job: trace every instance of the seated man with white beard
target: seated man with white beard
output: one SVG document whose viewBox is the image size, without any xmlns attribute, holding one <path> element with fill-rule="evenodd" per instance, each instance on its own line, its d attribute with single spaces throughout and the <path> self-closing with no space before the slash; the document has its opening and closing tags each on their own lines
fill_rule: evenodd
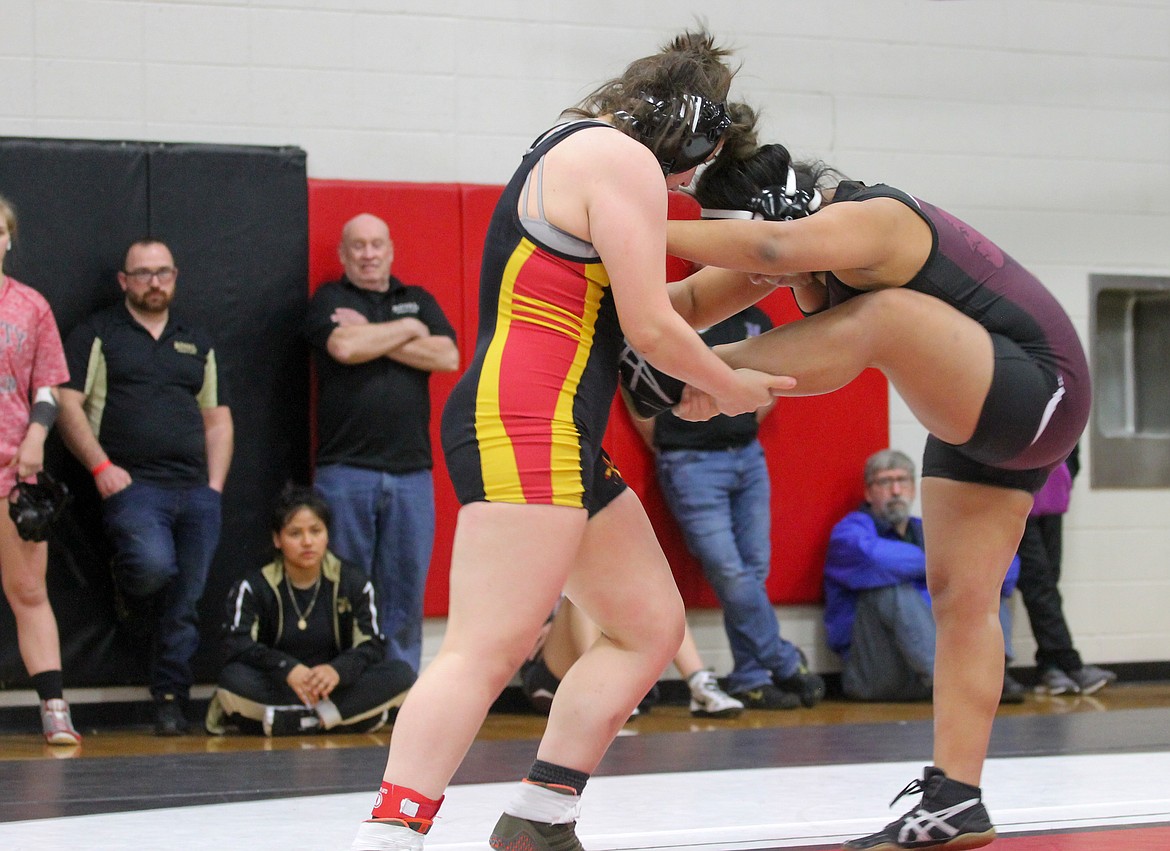
<svg viewBox="0 0 1170 851">
<path fill-rule="evenodd" d="M 932 697 L 935 650 L 935 623 L 930 609 L 921 518 L 909 515 L 916 491 L 916 467 L 903 452 L 887 449 L 871 455 L 864 466 L 866 502 L 835 525 L 831 533 L 824 574 L 826 604 L 824 618 L 829 646 L 843 658 L 842 685 L 846 697 L 859 700 L 884 701 L 928 700 Z M 1014 557 L 1001 590 L 1000 618 L 1005 640 L 1005 661 L 1011 659 L 1011 613 L 1008 603 L 1018 577 L 1020 560 Z M 1022 702 L 1025 689 L 1007 673 L 1006 664 L 1001 702 Z"/>
</svg>

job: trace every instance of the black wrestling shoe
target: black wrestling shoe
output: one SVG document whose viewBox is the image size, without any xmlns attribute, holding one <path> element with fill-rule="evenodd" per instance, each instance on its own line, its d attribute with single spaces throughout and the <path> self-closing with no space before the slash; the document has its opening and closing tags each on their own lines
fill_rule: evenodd
<svg viewBox="0 0 1170 851">
<path fill-rule="evenodd" d="M 619 362 L 619 372 L 620 384 L 636 413 L 642 419 L 650 419 L 680 403 L 685 386 L 684 382 L 655 368 L 626 342 L 622 351 Z"/>
<path fill-rule="evenodd" d="M 501 817 L 492 832 L 489 842 L 490 847 L 499 851 L 585 851 L 575 833 L 575 821 L 564 824 L 551 824 L 533 821 L 504 813 Z"/>
<path fill-rule="evenodd" d="M 990 844 L 996 837 L 996 831 L 982 802 L 980 788 L 948 779 L 942 769 L 926 767 L 922 781 L 913 780 L 891 801 L 891 807 L 904 796 L 921 792 L 923 797 L 919 805 L 877 833 L 844 843 L 843 848 L 853 851 L 896 851 L 900 849 L 940 848 L 953 849 L 974 849 Z"/>
<path fill-rule="evenodd" d="M 756 688 L 730 694 L 730 696 L 740 702 L 747 710 L 789 710 L 798 708 L 801 704 L 798 694 L 782 690 L 769 682 Z"/>
<path fill-rule="evenodd" d="M 780 690 L 791 693 L 797 696 L 803 706 L 811 708 L 819 703 L 825 696 L 826 688 L 824 680 L 818 675 L 810 672 L 802 662 L 794 674 L 786 678 L 775 678 L 775 684 Z"/>
</svg>

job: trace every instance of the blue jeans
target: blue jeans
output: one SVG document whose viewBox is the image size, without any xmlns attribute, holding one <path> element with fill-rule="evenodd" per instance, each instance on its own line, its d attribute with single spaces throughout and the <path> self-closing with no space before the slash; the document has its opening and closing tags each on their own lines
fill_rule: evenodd
<svg viewBox="0 0 1170 851">
<path fill-rule="evenodd" d="M 330 530 L 330 549 L 340 558 L 361 567 L 373 579 L 378 605 L 379 628 L 386 638 L 387 658 L 405 661 L 417 674 L 421 660 L 423 607 L 425 588 L 435 534 L 433 479 L 430 469 L 397 475 L 334 463 L 317 468 L 314 485 L 328 503 L 334 515 Z"/>
<path fill-rule="evenodd" d="M 120 592 L 138 602 L 152 600 L 156 615 L 150 671 L 150 690 L 155 697 L 170 693 L 186 699 L 193 679 L 192 660 L 200 644 L 197 607 L 220 536 L 222 504 L 221 494 L 207 486 L 171 488 L 135 481 L 125 489 L 108 497 L 103 504 L 103 525 L 114 547 L 113 570 Z"/>
<path fill-rule="evenodd" d="M 705 576 L 720 601 L 734 666 L 728 678 L 728 690 L 737 694 L 795 674 L 801 662 L 797 647 L 780 636 L 779 624 L 765 585 L 770 569 L 770 478 L 763 450 L 758 440 L 740 448 L 713 451 L 685 450 L 662 451 L 656 455 L 657 477 L 666 502 L 679 524 L 690 552 L 699 560 Z"/>
<path fill-rule="evenodd" d="M 936 627 L 930 607 L 916 586 L 909 582 L 861 591 L 858 595 L 851 644 L 842 669 L 842 687 L 846 696 L 856 700 L 905 701 L 926 700 L 932 696 L 933 675 L 935 659 Z M 1001 597 L 999 615 L 1005 642 L 1005 655 L 1009 660 L 1013 655 L 1011 643 L 1012 619 L 1009 598 Z"/>
</svg>

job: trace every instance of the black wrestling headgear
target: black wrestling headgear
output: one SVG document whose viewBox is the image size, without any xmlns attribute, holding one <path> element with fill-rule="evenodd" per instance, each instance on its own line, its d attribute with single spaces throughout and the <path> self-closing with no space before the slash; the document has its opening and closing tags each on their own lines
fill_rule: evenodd
<svg viewBox="0 0 1170 851">
<path fill-rule="evenodd" d="M 700 215 L 704 218 L 742 218 L 761 219 L 769 221 L 787 221 L 808 216 L 820 209 L 823 200 L 821 194 L 815 187 L 810 190 L 797 189 L 796 170 L 789 164 L 786 174 L 785 184 L 764 187 L 745 205 L 749 209 L 741 210 L 724 210 L 703 208 Z"/>
<path fill-rule="evenodd" d="M 9 495 L 9 513 L 22 540 L 41 542 L 47 539 L 51 527 L 70 499 L 67 487 L 43 471 L 37 477 L 37 483 L 17 482 Z"/>
<path fill-rule="evenodd" d="M 666 101 L 645 93 L 641 97 L 651 108 L 639 116 L 626 111 L 617 111 L 614 117 L 626 123 L 632 135 L 653 151 L 666 175 L 683 173 L 705 162 L 716 149 L 720 141 L 732 122 L 725 103 L 710 101 L 698 95 L 682 95 Z"/>
</svg>

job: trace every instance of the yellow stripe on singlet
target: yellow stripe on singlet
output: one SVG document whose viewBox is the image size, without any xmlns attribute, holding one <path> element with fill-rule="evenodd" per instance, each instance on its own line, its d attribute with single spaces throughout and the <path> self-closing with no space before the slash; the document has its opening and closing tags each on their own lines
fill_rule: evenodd
<svg viewBox="0 0 1170 851">
<path fill-rule="evenodd" d="M 515 283 L 521 269 L 535 250 L 535 245 L 523 239 L 513 252 L 506 266 L 501 284 L 496 329 L 486 353 L 477 388 L 475 412 L 476 436 L 480 451 L 481 474 L 484 485 L 484 494 L 487 501 L 519 501 L 522 489 L 514 452 L 502 420 L 499 395 L 502 356 L 511 326 Z"/>
<path fill-rule="evenodd" d="M 573 408 L 580 380 L 591 350 L 600 306 L 605 290 L 609 285 L 609 279 L 602 264 L 587 264 L 584 269 L 588 284 L 583 305 L 579 339 L 574 359 L 560 392 L 553 424 L 551 463 L 554 504 L 581 505 L 580 495 L 583 488 L 580 449 L 580 438 L 573 416 Z"/>
<path fill-rule="evenodd" d="M 519 294 L 513 294 L 513 310 L 516 318 L 560 333 L 579 338 L 584 330 L 582 327 L 583 319 L 566 309 L 546 301 Z"/>
</svg>

